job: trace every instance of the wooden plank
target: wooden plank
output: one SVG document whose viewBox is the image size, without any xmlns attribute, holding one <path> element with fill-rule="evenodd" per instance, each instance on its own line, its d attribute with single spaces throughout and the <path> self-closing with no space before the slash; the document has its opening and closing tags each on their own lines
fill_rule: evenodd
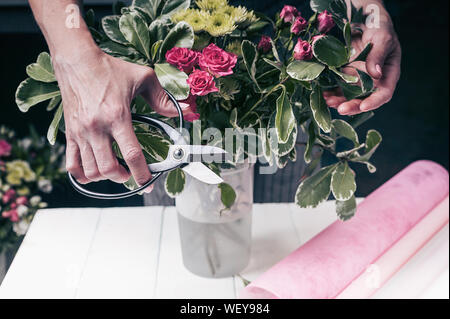
<svg viewBox="0 0 450 319">
<path fill-rule="evenodd" d="M 93 237 L 95 233 L 100 214 L 100 209 L 50 209 L 38 211 L 28 232 L 0 288 L 0 298 L 74 298 Z"/>
<path fill-rule="evenodd" d="M 241 274 L 244 279 L 252 281 L 275 264 L 280 260 L 288 255 L 300 245 L 300 239 L 297 234 L 291 219 L 291 211 L 288 204 L 255 204 L 253 208 L 253 216 L 252 235 L 253 239 L 250 262 L 248 266 Z M 236 294 L 239 295 L 240 290 L 244 287 L 243 282 L 237 275 L 235 278 Z"/>
<path fill-rule="evenodd" d="M 177 214 L 175 207 L 167 207 L 163 213 L 163 226 L 158 269 L 158 276 L 155 294 L 155 298 L 205 298 L 209 299 L 220 298 L 235 298 L 233 278 L 212 279 L 200 277 L 189 272 L 184 266 L 182 260 Z"/>
<path fill-rule="evenodd" d="M 78 298 L 152 298 L 156 281 L 157 260 L 161 228 L 161 215 L 164 207 L 153 207 L 119 208 L 102 209 L 99 223 L 79 285 L 76 296 Z"/>
</svg>

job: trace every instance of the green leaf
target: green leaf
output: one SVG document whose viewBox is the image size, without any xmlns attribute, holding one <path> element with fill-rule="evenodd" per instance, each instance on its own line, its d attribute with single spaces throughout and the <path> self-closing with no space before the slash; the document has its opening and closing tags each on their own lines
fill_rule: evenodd
<svg viewBox="0 0 450 319">
<path fill-rule="evenodd" d="M 183 72 L 182 72 L 173 66 L 167 63 L 163 63 L 161 64 L 155 64 L 154 69 L 159 81 L 164 89 L 168 90 L 177 100 L 184 100 L 189 96 L 189 92 L 190 88 L 186 81 L 189 77 Z"/>
<path fill-rule="evenodd" d="M 329 7 L 330 11 L 334 17 L 336 17 L 339 22 L 342 26 L 341 29 L 346 28 L 343 24 L 343 20 L 348 18 L 347 17 L 347 6 L 345 1 L 343 0 L 335 0 L 330 3 Z"/>
<path fill-rule="evenodd" d="M 51 111 L 55 108 L 60 104 L 61 100 L 62 99 L 60 95 L 58 95 L 50 100 L 49 104 L 48 104 L 46 109 L 47 111 Z"/>
<path fill-rule="evenodd" d="M 283 69 L 283 64 L 281 62 L 275 61 L 270 60 L 266 58 L 263 58 L 263 59 L 266 63 L 279 70 L 280 71 L 284 70 Z"/>
<path fill-rule="evenodd" d="M 292 61 L 287 67 L 287 73 L 293 78 L 300 81 L 311 81 L 317 78 L 322 73 L 325 68 L 325 66 L 321 64 L 313 62 L 301 61 Z"/>
<path fill-rule="evenodd" d="M 163 41 L 164 40 L 159 40 L 153 44 L 151 48 L 151 50 L 152 60 L 155 61 L 158 55 L 159 49 Z"/>
<path fill-rule="evenodd" d="M 280 143 L 278 137 L 277 130 L 275 127 L 275 121 L 276 113 L 274 112 L 269 120 L 267 133 L 269 146 L 271 151 L 279 157 L 285 156 L 289 154 L 295 146 L 297 138 L 298 130 L 296 123 L 294 126 L 288 137 L 287 141 L 284 143 Z"/>
<path fill-rule="evenodd" d="M 374 116 L 374 112 L 372 111 L 367 112 L 361 113 L 351 117 L 348 121 L 348 125 L 349 124 L 355 129 L 367 121 Z"/>
<path fill-rule="evenodd" d="M 313 149 L 316 138 L 315 126 L 313 121 L 311 121 L 308 127 L 308 139 L 306 147 L 304 153 L 304 159 L 307 164 L 311 163 L 311 162 L 313 158 Z"/>
<path fill-rule="evenodd" d="M 120 17 L 119 15 L 114 15 L 112 16 L 105 16 L 102 20 L 101 22 L 103 30 L 109 39 L 110 39 L 115 42 L 119 43 L 123 45 L 128 45 L 129 43 L 122 33 L 119 27 L 119 23 Z"/>
<path fill-rule="evenodd" d="M 110 55 L 124 59 L 132 60 L 140 57 L 144 58 L 144 56 L 140 54 L 137 50 L 130 46 L 126 46 L 113 41 L 105 41 L 99 44 L 100 48 L 106 53 Z"/>
<path fill-rule="evenodd" d="M 15 100 L 16 98 L 16 103 L 22 112 L 27 112 L 29 108 L 39 103 L 50 99 L 60 95 L 59 88 L 56 83 L 48 83 L 40 82 L 29 78 L 20 83 L 20 84 L 16 91 Z"/>
<path fill-rule="evenodd" d="M 331 116 L 330 111 L 323 97 L 321 88 L 319 86 L 315 86 L 311 94 L 310 99 L 310 105 L 312 112 L 314 120 L 319 127 L 326 133 L 329 133 L 331 130 Z"/>
<path fill-rule="evenodd" d="M 276 102 L 276 107 L 275 126 L 277 130 L 278 140 L 279 143 L 286 143 L 292 130 L 293 130 L 295 123 L 295 119 L 289 99 L 286 92 L 286 89 L 283 85 L 282 91 Z"/>
<path fill-rule="evenodd" d="M 89 28 L 94 28 L 95 26 L 95 14 L 93 10 L 94 9 L 90 9 L 86 12 L 85 16 L 85 20 L 86 24 Z"/>
<path fill-rule="evenodd" d="M 169 148 L 171 144 L 170 141 L 160 134 L 156 132 L 142 129 L 138 127 L 135 129 L 135 133 L 138 140 L 142 147 L 142 149 L 147 160 L 151 162 L 164 160 L 167 156 Z"/>
<path fill-rule="evenodd" d="M 256 85 L 258 85 L 258 82 L 256 80 L 256 65 L 257 55 L 258 57 L 256 46 L 251 42 L 247 40 L 243 40 L 241 45 L 241 49 L 244 63 L 249 74 L 251 78 Z"/>
<path fill-rule="evenodd" d="M 347 22 L 344 27 L 343 32 L 343 34 L 348 51 L 349 53 L 351 46 L 351 26 L 349 22 Z"/>
<path fill-rule="evenodd" d="M 149 27 L 150 38 L 152 43 L 159 41 L 163 41 L 169 33 L 170 29 L 167 23 L 163 20 L 158 19 L 152 22 Z"/>
<path fill-rule="evenodd" d="M 367 57 L 371 50 L 373 46 L 373 44 L 369 42 L 359 54 L 352 62 L 361 61 L 365 62 L 367 58 Z"/>
<path fill-rule="evenodd" d="M 230 209 L 234 203 L 236 198 L 236 194 L 234 190 L 229 184 L 225 183 L 220 183 L 222 184 L 217 185 L 221 192 L 221 200 L 226 209 Z"/>
<path fill-rule="evenodd" d="M 333 1 L 331 0 L 311 0 L 310 2 L 310 6 L 313 11 L 317 12 L 321 12 L 328 9 L 330 4 Z"/>
<path fill-rule="evenodd" d="M 353 217 L 356 212 L 357 207 L 356 200 L 354 196 L 351 197 L 351 198 L 345 201 L 342 201 L 336 200 L 336 212 L 340 220 L 344 221 L 348 220 Z"/>
<path fill-rule="evenodd" d="M 357 68 L 357 72 L 359 77 L 361 81 L 361 88 L 363 93 L 371 92 L 373 90 L 374 86 L 373 80 L 370 76 L 370 75 L 358 69 Z"/>
<path fill-rule="evenodd" d="M 183 190 L 185 185 L 185 173 L 179 168 L 173 170 L 168 173 L 165 182 L 165 189 L 168 196 L 173 198 L 180 194 Z"/>
<path fill-rule="evenodd" d="M 26 71 L 27 75 L 31 78 L 37 81 L 49 83 L 57 81 L 54 75 L 54 72 L 50 55 L 46 51 L 39 54 L 36 63 L 31 64 L 27 66 Z"/>
<path fill-rule="evenodd" d="M 166 1 L 161 11 L 161 15 L 166 15 L 170 17 L 170 16 L 179 11 L 182 10 L 188 9 L 190 5 L 191 0 L 168 0 L 170 1 Z"/>
<path fill-rule="evenodd" d="M 140 52 L 146 57 L 150 60 L 150 38 L 148 28 L 146 23 L 144 19 L 136 12 L 132 11 L 132 12 L 122 15 L 119 20 L 119 27 L 121 32 L 126 40 L 130 43 Z"/>
<path fill-rule="evenodd" d="M 313 51 L 314 55 L 318 60 L 327 65 L 333 67 L 338 67 L 343 65 L 347 63 L 348 61 L 347 49 L 338 39 L 332 36 L 328 35 L 314 41 L 313 46 Z"/>
<path fill-rule="evenodd" d="M 356 85 L 351 85 L 346 83 L 342 81 L 338 81 L 338 84 L 339 86 L 342 90 L 344 96 L 347 100 L 351 100 L 362 96 L 364 94 L 362 91 L 361 87 L 360 87 Z"/>
<path fill-rule="evenodd" d="M 351 83 L 353 84 L 358 82 L 358 77 L 338 71 L 336 68 L 332 67 L 328 68 L 337 75 L 347 83 Z"/>
<path fill-rule="evenodd" d="M 63 115 L 63 107 L 62 102 L 54 114 L 54 117 L 48 129 L 47 135 L 47 139 L 51 145 L 54 145 L 56 141 L 57 134 L 59 129 L 60 122 Z"/>
<path fill-rule="evenodd" d="M 300 184 L 298 188 L 295 196 L 296 204 L 303 208 L 312 208 L 316 207 L 321 203 L 328 199 L 331 192 L 331 177 L 336 165 L 331 165 L 323 168 L 311 176 L 307 178 Z"/>
<path fill-rule="evenodd" d="M 377 149 L 381 143 L 382 141 L 382 137 L 380 133 L 378 131 L 374 130 L 368 130 L 365 143 L 366 147 L 364 155 L 353 157 L 350 159 L 353 161 L 364 162 L 368 162 Z"/>
<path fill-rule="evenodd" d="M 349 166 L 346 161 L 339 164 L 332 174 L 331 184 L 331 188 L 334 196 L 337 200 L 344 201 L 350 199 L 354 194 L 356 190 L 355 174 L 353 170 Z"/>
<path fill-rule="evenodd" d="M 160 52 L 160 59 L 163 59 L 167 51 L 175 47 L 188 48 L 192 48 L 194 41 L 194 32 L 192 28 L 187 22 L 181 21 L 171 29 L 161 45 Z"/>
<path fill-rule="evenodd" d="M 141 11 L 145 13 L 153 20 L 158 16 L 158 8 L 160 7 L 161 1 L 162 0 L 133 0 L 132 5 L 132 7 L 140 9 Z"/>
<path fill-rule="evenodd" d="M 337 119 L 336 119 L 332 121 L 332 123 L 333 129 L 341 136 L 342 136 L 348 139 L 353 142 L 355 147 L 359 146 L 359 138 L 357 133 L 354 129 L 350 124 L 343 120 Z"/>
</svg>

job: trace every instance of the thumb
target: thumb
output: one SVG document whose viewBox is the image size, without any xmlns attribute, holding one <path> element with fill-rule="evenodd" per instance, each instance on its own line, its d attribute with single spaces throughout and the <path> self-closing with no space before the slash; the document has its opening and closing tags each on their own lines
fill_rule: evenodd
<svg viewBox="0 0 450 319">
<path fill-rule="evenodd" d="M 140 94 L 154 111 L 164 116 L 169 117 L 174 117 L 178 115 L 178 113 L 173 103 L 169 97 L 166 93 L 158 80 L 155 71 L 149 68 L 143 67 L 146 69 L 143 77 L 140 83 L 137 93 Z"/>
</svg>

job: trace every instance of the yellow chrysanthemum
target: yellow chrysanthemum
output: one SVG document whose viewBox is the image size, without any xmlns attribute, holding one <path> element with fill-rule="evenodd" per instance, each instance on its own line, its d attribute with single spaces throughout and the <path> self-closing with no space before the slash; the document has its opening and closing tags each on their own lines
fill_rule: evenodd
<svg viewBox="0 0 450 319">
<path fill-rule="evenodd" d="M 246 8 L 239 6 L 240 7 L 226 6 L 218 9 L 217 8 L 217 12 L 226 15 L 232 20 L 233 20 L 235 24 L 239 24 L 244 22 L 245 20 L 246 22 L 248 12 Z"/>
<path fill-rule="evenodd" d="M 237 41 L 233 41 L 228 44 L 225 49 L 228 53 L 229 52 L 236 54 L 237 56 L 241 56 L 242 55 L 241 48 L 241 41 L 235 40 Z"/>
<path fill-rule="evenodd" d="M 6 165 L 7 176 L 6 177 L 7 182 L 12 185 L 20 185 L 22 180 L 29 182 L 35 180 L 36 176 L 34 172 L 31 169 L 28 163 L 24 161 L 20 160 L 14 160 L 16 161 L 8 162 Z"/>
<path fill-rule="evenodd" d="M 191 25 L 194 31 L 195 32 L 199 32 L 205 30 L 209 17 L 209 12 L 197 10 L 198 9 L 188 9 L 183 11 L 175 13 L 171 18 L 174 23 L 177 23 L 181 21 L 184 21 Z"/>
<path fill-rule="evenodd" d="M 232 32 L 236 29 L 236 25 L 235 25 L 233 20 L 229 19 L 229 17 L 219 12 L 213 12 L 210 17 L 208 21 L 208 23 L 205 29 L 210 35 L 216 37 L 223 36 Z"/>
<path fill-rule="evenodd" d="M 196 3 L 197 5 L 201 10 L 210 11 L 216 10 L 223 7 L 228 6 L 228 1 L 226 0 L 197 0 Z"/>
</svg>

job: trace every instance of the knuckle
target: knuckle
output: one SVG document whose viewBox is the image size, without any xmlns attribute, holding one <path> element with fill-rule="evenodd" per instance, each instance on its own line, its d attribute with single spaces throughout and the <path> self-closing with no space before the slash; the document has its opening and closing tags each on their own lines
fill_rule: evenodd
<svg viewBox="0 0 450 319">
<path fill-rule="evenodd" d="M 78 172 L 80 168 L 75 162 L 71 162 L 67 161 L 66 166 L 66 170 L 69 172 L 73 174 Z"/>
<path fill-rule="evenodd" d="M 99 171 L 102 174 L 100 175 L 106 176 L 114 174 L 117 170 L 118 169 L 118 165 L 116 163 L 112 162 L 104 162 L 106 163 L 101 163 L 98 165 Z"/>
<path fill-rule="evenodd" d="M 85 121 L 85 128 L 89 130 L 95 130 L 99 128 L 100 126 L 100 122 L 99 118 L 98 118 L 94 116 L 89 116 L 91 117 L 87 117 Z M 79 131 L 78 133 L 80 133 Z"/>
<path fill-rule="evenodd" d="M 128 162 L 135 163 L 141 160 L 143 156 L 141 149 L 140 149 L 136 147 L 131 147 L 127 149 L 127 150 L 123 155 L 126 161 Z"/>
<path fill-rule="evenodd" d="M 90 180 L 96 180 L 100 179 L 101 175 L 100 174 L 97 170 L 92 170 L 86 169 L 84 173 L 86 177 Z"/>
<path fill-rule="evenodd" d="M 150 179 L 145 176 L 139 175 L 141 176 L 134 177 L 136 182 L 138 185 L 142 185 L 149 181 L 149 180 Z"/>
</svg>

